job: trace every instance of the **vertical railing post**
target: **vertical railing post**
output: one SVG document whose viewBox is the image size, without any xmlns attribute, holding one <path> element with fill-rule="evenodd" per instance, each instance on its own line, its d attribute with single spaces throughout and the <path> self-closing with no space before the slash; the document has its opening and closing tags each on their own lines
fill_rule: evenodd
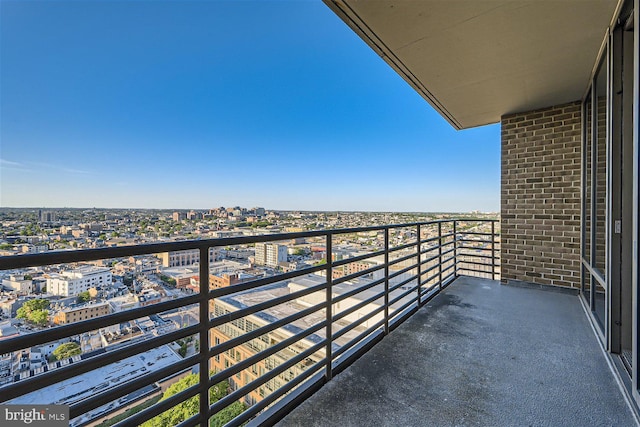
<svg viewBox="0 0 640 427">
<path fill-rule="evenodd" d="M 389 228 L 385 226 L 384 233 L 385 246 L 384 261 L 384 265 L 385 279 L 384 284 L 385 288 L 384 293 L 384 333 L 386 336 L 389 332 Z"/>
<path fill-rule="evenodd" d="M 421 270 L 422 272 L 421 263 L 421 224 L 417 224 L 417 293 L 416 300 L 418 308 L 421 304 L 421 279 L 422 275 Z"/>
<path fill-rule="evenodd" d="M 327 232 L 326 239 L 326 333 L 325 331 L 326 339 L 326 358 L 325 377 L 326 381 L 330 381 L 332 378 L 332 318 L 333 314 L 332 309 L 332 276 L 333 272 L 332 245 L 332 234 Z"/>
<path fill-rule="evenodd" d="M 492 219 L 491 222 L 491 253 L 492 257 L 491 260 L 492 264 L 492 268 L 491 272 L 492 280 L 495 280 L 496 274 L 496 269 L 495 248 L 495 223 Z"/>
<path fill-rule="evenodd" d="M 209 410 L 209 394 L 208 389 L 209 377 L 208 354 L 210 346 L 208 334 L 209 314 L 209 246 L 200 247 L 199 272 L 199 339 L 200 341 L 198 359 L 199 357 L 199 382 L 200 390 L 199 394 L 200 404 L 200 423 L 201 427 L 209 427 L 209 422 L 208 418 Z"/>
<path fill-rule="evenodd" d="M 458 245 L 457 224 L 457 220 L 453 220 L 453 229 L 454 259 L 454 278 L 458 278 Z"/>
<path fill-rule="evenodd" d="M 438 222 L 438 262 L 439 286 L 439 290 L 442 290 L 442 222 Z"/>
</svg>

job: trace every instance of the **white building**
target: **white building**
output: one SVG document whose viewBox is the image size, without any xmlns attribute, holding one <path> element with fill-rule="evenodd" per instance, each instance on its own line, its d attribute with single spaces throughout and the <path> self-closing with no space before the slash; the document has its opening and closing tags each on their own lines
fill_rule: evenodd
<svg viewBox="0 0 640 427">
<path fill-rule="evenodd" d="M 255 243 L 255 265 L 263 265 L 274 268 L 277 267 L 280 262 L 287 262 L 287 246 L 273 243 Z"/>
<path fill-rule="evenodd" d="M 2 280 L 2 286 L 18 293 L 25 295 L 33 293 L 33 282 L 31 279 L 27 279 L 22 275 L 10 275 L 8 279 Z"/>
<path fill-rule="evenodd" d="M 73 270 L 65 271 L 60 274 L 52 274 L 47 280 L 47 292 L 51 294 L 65 296 L 75 296 L 90 289 L 103 285 L 110 285 L 112 282 L 112 274 L 110 269 L 88 266 Z"/>
<path fill-rule="evenodd" d="M 187 250 L 166 252 L 157 254 L 157 256 L 161 261 L 163 267 L 180 267 L 193 265 L 195 264 L 199 264 L 200 252 L 197 248 L 191 250 Z M 215 262 L 216 258 L 216 248 L 209 248 L 209 264 Z"/>
</svg>

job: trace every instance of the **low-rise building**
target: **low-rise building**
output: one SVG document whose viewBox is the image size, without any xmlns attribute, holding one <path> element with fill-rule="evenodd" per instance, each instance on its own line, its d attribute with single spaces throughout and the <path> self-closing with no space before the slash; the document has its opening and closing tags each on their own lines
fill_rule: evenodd
<svg viewBox="0 0 640 427">
<path fill-rule="evenodd" d="M 111 305 L 107 302 L 100 302 L 96 303 L 92 303 L 80 305 L 79 306 L 66 308 L 59 311 L 53 316 L 53 324 L 61 325 L 73 323 L 98 317 L 104 316 L 111 313 Z"/>
<path fill-rule="evenodd" d="M 23 275 L 10 275 L 8 279 L 2 280 L 2 286 L 7 289 L 13 291 L 17 292 L 19 294 L 26 295 L 30 294 L 34 292 L 34 288 L 32 279 L 27 278 Z"/>
</svg>

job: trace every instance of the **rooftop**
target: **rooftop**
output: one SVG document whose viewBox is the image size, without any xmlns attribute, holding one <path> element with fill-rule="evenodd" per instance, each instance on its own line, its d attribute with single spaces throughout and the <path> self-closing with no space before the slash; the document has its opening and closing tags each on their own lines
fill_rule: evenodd
<svg viewBox="0 0 640 427">
<path fill-rule="evenodd" d="M 385 425 L 419 426 L 430 425 L 564 425 L 637 425 L 637 418 L 629 407 L 589 321 L 577 294 L 555 289 L 506 286 L 492 280 L 460 277 L 382 341 L 283 419 L 278 426 L 340 426 Z"/>
</svg>

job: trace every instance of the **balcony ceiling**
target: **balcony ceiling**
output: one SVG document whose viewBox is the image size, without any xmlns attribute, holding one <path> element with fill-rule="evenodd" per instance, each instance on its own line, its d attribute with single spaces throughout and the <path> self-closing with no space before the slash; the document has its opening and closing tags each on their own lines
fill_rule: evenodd
<svg viewBox="0 0 640 427">
<path fill-rule="evenodd" d="M 365 1 L 361 0 L 324 0 L 326 4 L 388 63 L 422 96 L 456 128 L 462 129 L 498 122 L 503 114 L 520 112 L 576 100 L 583 96 L 607 28 L 615 12 L 617 0 L 565 0 L 561 1 L 531 0 L 484 1 L 480 0 Z"/>
</svg>

